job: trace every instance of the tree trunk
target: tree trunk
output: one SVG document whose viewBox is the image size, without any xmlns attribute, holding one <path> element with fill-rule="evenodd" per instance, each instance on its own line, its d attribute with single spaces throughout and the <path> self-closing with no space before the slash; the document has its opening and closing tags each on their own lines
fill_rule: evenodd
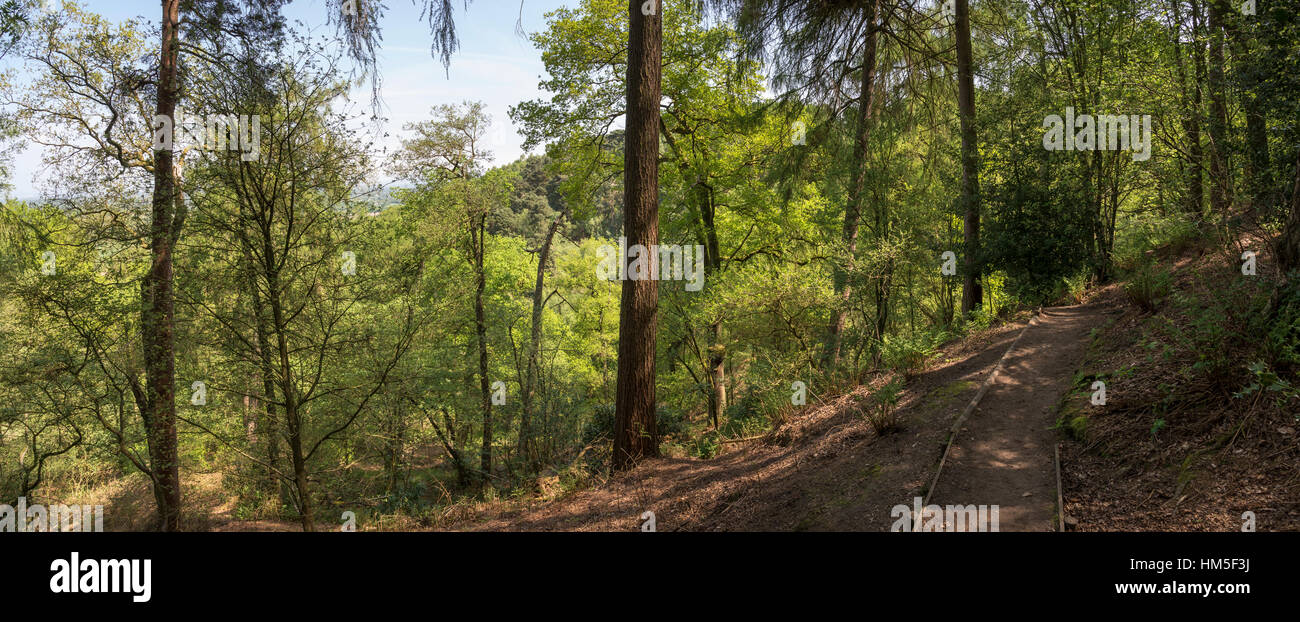
<svg viewBox="0 0 1300 622">
<path fill-rule="evenodd" d="M 273 363 L 268 340 L 269 331 L 267 325 L 264 302 L 257 288 L 256 278 L 250 267 L 249 284 L 255 324 L 254 344 L 260 368 L 258 374 L 261 380 L 263 393 L 261 400 L 264 408 L 259 430 L 264 445 L 268 468 L 266 481 L 267 489 L 271 494 L 278 494 L 282 502 L 288 497 L 279 470 L 279 433 L 274 402 L 275 390 Z M 249 266 L 253 265 L 252 254 L 246 254 Z"/>
<path fill-rule="evenodd" d="M 978 263 L 980 226 L 979 166 L 974 94 L 972 49 L 970 29 L 968 0 L 955 0 L 957 74 L 958 78 L 958 107 L 960 120 L 962 177 L 961 190 L 961 201 L 964 217 L 964 275 L 961 313 L 966 314 L 980 307 L 982 299 L 982 282 Z"/>
<path fill-rule="evenodd" d="M 181 494 L 178 466 L 175 397 L 173 266 L 172 252 L 184 214 L 175 210 L 176 189 L 173 154 L 170 149 L 156 149 L 154 153 L 154 181 L 150 235 L 151 265 L 142 282 L 142 304 L 141 323 L 149 412 L 145 415 L 160 529 L 164 531 L 179 531 Z M 178 38 L 179 0 L 162 0 L 161 50 L 156 115 L 174 118 L 179 91 L 178 74 L 179 43 Z"/>
<path fill-rule="evenodd" d="M 537 386 L 537 378 L 542 335 L 542 324 L 545 298 L 544 294 L 545 270 L 554 237 L 560 224 L 560 217 L 557 216 L 550 226 L 538 253 L 538 264 L 533 299 L 530 341 L 522 402 L 519 436 L 519 447 L 529 473 L 536 472 L 538 461 L 533 443 L 531 424 Z"/>
<path fill-rule="evenodd" d="M 1205 15 L 1198 0 L 1192 0 L 1192 66 L 1196 73 L 1196 79 L 1192 93 L 1192 114 L 1196 115 L 1197 140 L 1192 146 L 1193 158 L 1196 162 L 1197 183 L 1201 183 L 1201 176 L 1205 173 L 1206 165 L 1205 147 L 1201 143 L 1201 115 L 1205 114 Z M 1196 216 L 1198 220 L 1205 216 L 1205 187 L 1198 185 L 1196 192 Z"/>
<path fill-rule="evenodd" d="M 661 99 L 662 22 L 659 2 L 652 0 L 655 10 L 643 13 L 641 0 L 628 0 L 630 23 L 628 49 L 625 163 L 624 177 L 625 231 L 629 246 L 639 244 L 647 250 L 658 244 L 658 193 L 659 119 Z M 651 279 L 629 280 L 622 282 L 612 468 L 617 471 L 632 468 L 640 459 L 658 456 L 655 397 L 658 283 Z"/>
<path fill-rule="evenodd" d="M 1210 179 L 1211 183 L 1211 208 L 1216 217 L 1222 218 L 1226 215 L 1229 205 L 1229 183 L 1227 161 L 1228 146 L 1227 137 L 1227 118 L 1224 69 L 1224 42 L 1223 21 L 1226 8 L 1222 0 L 1208 0 L 1210 41 L 1209 56 L 1209 74 L 1210 108 L 1209 130 L 1211 139 Z"/>
<path fill-rule="evenodd" d="M 305 458 L 302 450 L 301 433 L 301 421 L 294 407 L 293 414 L 288 417 L 289 425 L 289 441 L 294 472 L 294 481 L 298 498 L 301 524 L 305 532 L 314 532 L 314 518 L 308 483 L 308 476 L 305 464 Z"/>
<path fill-rule="evenodd" d="M 397 491 L 398 483 L 401 475 L 407 428 L 405 415 L 401 402 L 396 402 L 392 406 L 384 458 L 384 465 L 387 482 L 387 493 L 392 494 Z"/>
<path fill-rule="evenodd" d="M 712 342 L 708 349 L 709 354 L 707 375 L 710 379 L 711 389 L 708 405 L 715 430 L 719 428 L 720 420 L 727 408 L 726 376 L 725 368 L 726 346 L 723 341 L 723 331 L 720 319 L 711 324 L 710 331 Z M 721 270 L 721 250 L 716 226 L 717 208 L 712 188 L 702 182 L 697 185 L 700 207 L 700 217 L 703 225 L 705 256 L 705 283 L 711 281 Z"/>
<path fill-rule="evenodd" d="M 1203 164 L 1200 129 L 1201 101 L 1199 83 L 1188 85 L 1187 81 L 1184 58 L 1185 54 L 1180 35 L 1182 22 L 1181 10 L 1182 0 L 1172 0 L 1175 27 L 1174 50 L 1180 88 L 1180 98 L 1183 108 L 1183 118 L 1182 123 L 1187 139 L 1187 154 L 1188 166 L 1185 172 L 1185 197 L 1184 212 L 1199 221 L 1203 212 Z M 1193 54 L 1199 54 L 1196 42 L 1196 31 L 1195 26 L 1191 32 Z"/>
<path fill-rule="evenodd" d="M 855 121 L 855 138 L 849 196 L 845 212 L 842 234 L 846 247 L 847 261 L 850 271 L 854 264 L 862 207 L 865 201 L 866 191 L 867 153 L 870 134 L 875 77 L 878 35 L 877 18 L 879 0 L 865 0 L 864 6 L 867 28 L 862 57 L 859 104 Z M 840 305 L 829 328 L 830 336 L 824 356 L 824 361 L 832 365 L 839 364 L 843 335 L 846 324 L 852 292 L 848 271 L 837 266 L 834 276 L 834 284 L 840 300 Z"/>
<path fill-rule="evenodd" d="M 294 475 L 293 479 L 303 531 L 315 532 L 313 512 L 302 440 L 303 428 L 297 393 L 293 386 L 294 382 L 290 358 L 287 333 L 288 328 L 281 299 L 281 289 L 280 282 L 270 238 L 263 240 L 264 248 L 264 261 L 267 266 L 266 271 L 268 303 L 272 314 L 272 329 L 275 333 L 280 370 L 279 376 L 281 393 L 283 397 L 286 420 L 286 433 Z"/>
<path fill-rule="evenodd" d="M 711 386 L 709 405 L 712 422 L 715 430 L 719 429 L 721 416 L 725 413 L 727 406 L 725 359 L 726 346 L 722 341 L 722 327 L 720 322 L 716 322 L 711 327 L 711 333 L 713 344 L 708 348 L 709 358 L 709 375 Z"/>
<path fill-rule="evenodd" d="M 476 280 L 475 305 L 475 316 L 479 361 L 479 375 L 482 406 L 482 446 L 480 456 L 480 467 L 485 484 L 491 473 L 492 429 L 492 407 L 488 373 L 488 359 L 485 312 L 484 305 L 485 283 L 485 258 L 486 212 L 475 217 L 471 216 L 471 235 L 474 240 L 473 258 Z"/>
</svg>

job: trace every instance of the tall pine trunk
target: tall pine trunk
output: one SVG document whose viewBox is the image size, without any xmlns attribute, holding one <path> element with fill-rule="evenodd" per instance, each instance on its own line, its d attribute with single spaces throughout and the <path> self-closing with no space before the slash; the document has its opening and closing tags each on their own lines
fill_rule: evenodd
<svg viewBox="0 0 1300 622">
<path fill-rule="evenodd" d="M 147 412 L 143 413 L 146 423 L 155 497 L 158 504 L 159 528 L 164 531 L 179 531 L 181 497 L 177 445 L 175 397 L 173 260 L 172 253 L 183 217 L 175 208 L 177 197 L 173 152 L 169 149 L 155 149 L 154 154 L 154 179 L 150 235 L 151 265 L 142 282 L 142 298 L 141 329 L 145 362 Z M 169 119 L 174 118 L 179 92 L 178 58 L 179 0 L 163 0 L 160 58 L 156 114 Z"/>
<path fill-rule="evenodd" d="M 629 29 L 624 186 L 625 233 L 629 246 L 639 244 L 647 250 L 658 244 L 658 173 L 662 38 L 661 8 L 657 0 L 644 3 L 651 10 L 642 12 L 643 0 L 629 0 Z M 658 292 L 657 282 L 649 279 L 633 280 L 623 280 L 620 310 L 619 342 L 612 466 L 615 471 L 631 468 L 641 459 L 658 456 L 658 439 L 656 425 L 655 365 Z"/>
<path fill-rule="evenodd" d="M 964 217 L 964 270 L 962 304 L 963 315 L 981 306 L 982 296 L 982 284 L 978 262 L 980 226 L 979 163 L 975 112 L 972 51 L 968 0 L 955 0 L 957 73 L 958 77 L 958 106 L 960 121 L 962 178 L 961 187 L 961 201 Z"/>
</svg>

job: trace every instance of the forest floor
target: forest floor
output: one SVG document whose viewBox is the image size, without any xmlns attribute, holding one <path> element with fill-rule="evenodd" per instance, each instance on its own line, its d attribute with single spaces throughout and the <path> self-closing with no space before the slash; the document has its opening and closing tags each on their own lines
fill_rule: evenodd
<svg viewBox="0 0 1300 622">
<path fill-rule="evenodd" d="M 510 508 L 494 508 L 463 528 L 478 530 L 637 530 L 644 512 L 653 511 L 658 531 L 724 531 L 887 531 L 894 522 L 890 509 L 924 495 L 948 440 L 949 429 L 1027 323 L 1026 317 L 947 346 L 928 368 L 909 380 L 898 408 L 901 430 L 878 436 L 863 415 L 864 403 L 885 378 L 808 408 L 766 438 L 712 460 L 655 459 L 597 488 L 576 492 L 556 500 Z M 1048 530 L 1055 515 L 1054 411 L 1085 351 L 1089 330 L 1100 323 L 1112 305 L 1095 303 L 1046 310 L 1007 356 L 1003 371 L 962 428 L 936 491 L 935 502 L 1000 505 L 1002 530 Z M 1103 290 L 1113 301 L 1114 287 Z"/>
<path fill-rule="evenodd" d="M 1256 531 L 1300 531 L 1300 438 L 1297 412 L 1272 394 L 1239 395 L 1251 380 L 1243 368 L 1263 358 L 1257 338 L 1227 328 L 1228 337 L 1199 342 L 1196 335 L 1247 322 L 1251 287 L 1271 290 L 1270 281 L 1241 275 L 1241 249 L 1258 249 L 1260 266 L 1274 266 L 1268 239 L 1245 235 L 1228 249 L 1204 244 L 1179 252 L 1165 252 L 1156 261 L 1170 270 L 1174 279 L 1169 296 L 1150 311 L 1128 304 L 1096 333 L 1071 389 L 1061 403 L 1059 418 L 1070 433 L 1060 448 L 1067 529 L 1083 531 L 1241 531 L 1249 511 Z M 1108 385 L 1105 405 L 1091 404 L 1091 384 L 1099 378 Z M 1197 360 L 1223 365 L 1213 373 L 1195 372 Z"/>
</svg>

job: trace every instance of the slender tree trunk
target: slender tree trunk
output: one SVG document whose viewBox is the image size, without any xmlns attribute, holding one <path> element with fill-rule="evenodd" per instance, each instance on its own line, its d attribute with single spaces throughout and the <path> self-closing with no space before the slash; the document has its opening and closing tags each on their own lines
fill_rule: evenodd
<svg viewBox="0 0 1300 622">
<path fill-rule="evenodd" d="M 488 358 L 484 299 L 486 282 L 485 277 L 485 228 L 486 213 L 471 218 L 472 236 L 475 240 L 473 250 L 476 281 L 475 304 L 475 319 L 479 361 L 478 366 L 482 413 L 482 446 L 480 456 L 480 467 L 485 484 L 491 474 L 492 448 L 492 407 L 488 373 Z"/>
<path fill-rule="evenodd" d="M 289 442 L 294 473 L 294 482 L 299 502 L 300 522 L 305 532 L 315 532 L 313 509 L 308 482 L 308 476 L 305 464 L 305 457 L 302 449 L 301 432 L 301 420 L 296 408 L 288 411 Z"/>
<path fill-rule="evenodd" d="M 847 261 L 850 271 L 854 265 L 862 208 L 866 198 L 867 153 L 870 134 L 875 80 L 878 36 L 877 17 L 879 0 L 865 0 L 863 4 L 867 26 L 866 39 L 863 47 L 859 102 L 855 123 L 855 138 L 849 196 L 845 212 L 842 234 L 846 247 Z M 843 335 L 846 326 L 852 291 L 847 270 L 837 267 L 834 276 L 834 283 L 841 305 L 836 311 L 829 329 L 830 334 L 823 361 L 835 366 L 840 360 Z"/>
<path fill-rule="evenodd" d="M 142 283 L 142 332 L 149 411 L 146 418 L 160 529 L 164 531 L 179 531 L 181 498 L 175 418 L 174 311 L 172 251 L 184 216 L 175 209 L 177 196 L 173 152 L 169 149 L 156 149 L 154 153 L 154 182 L 150 234 L 151 266 Z M 178 59 L 179 0 L 162 0 L 161 50 L 156 115 L 173 118 L 179 95 Z"/>
<path fill-rule="evenodd" d="M 1246 125 L 1248 160 L 1249 165 L 1248 176 L 1252 199 L 1252 210 L 1257 214 L 1266 213 L 1273 205 L 1273 182 L 1266 127 L 1265 115 L 1260 105 L 1260 101 L 1255 92 L 1255 84 L 1252 80 L 1248 90 L 1244 89 L 1241 94 L 1242 106 L 1246 116 Z"/>
<path fill-rule="evenodd" d="M 705 284 L 709 283 L 721 271 L 721 252 L 716 226 L 716 205 L 712 188 L 708 185 L 706 176 L 697 176 L 695 184 L 691 188 L 695 197 L 698 217 L 695 233 L 698 241 L 705 251 Z M 709 380 L 711 389 L 707 401 L 709 415 L 716 430 L 727 405 L 725 382 L 725 345 L 722 341 L 722 322 L 713 322 L 710 327 L 711 342 L 707 349 L 708 355 L 703 372 Z M 661 119 L 660 130 L 683 176 L 688 178 L 693 172 L 678 148 L 676 142 L 663 124 Z"/>
<path fill-rule="evenodd" d="M 544 294 L 545 270 L 554 237 L 560 224 L 560 217 L 557 216 L 550 226 L 538 253 L 538 264 L 533 299 L 530 341 L 522 402 L 519 436 L 519 447 L 529 473 L 536 472 L 538 461 L 532 437 L 532 417 L 537 387 L 537 379 L 542 336 L 542 324 L 545 298 Z"/>
<path fill-rule="evenodd" d="M 982 283 L 978 258 L 980 247 L 980 210 L 979 163 L 975 110 L 972 51 L 968 0 L 955 0 L 957 73 L 958 77 L 958 105 L 960 121 L 962 174 L 961 193 L 961 203 L 964 215 L 964 273 L 963 280 L 962 313 L 966 314 L 981 306 L 982 296 Z"/>
<path fill-rule="evenodd" d="M 1210 110 L 1209 129 L 1211 140 L 1210 178 L 1211 182 L 1211 209 L 1219 219 L 1226 215 L 1229 205 L 1230 180 L 1228 176 L 1227 157 L 1228 151 L 1227 128 L 1226 89 L 1224 67 L 1224 37 L 1223 24 L 1225 8 L 1223 0 L 1208 0 L 1210 41 L 1209 56 L 1209 74 Z"/>
<path fill-rule="evenodd" d="M 385 472 L 387 479 L 387 490 L 390 494 L 396 492 L 401 473 L 407 428 L 405 414 L 401 402 L 396 402 L 392 406 L 387 445 L 385 452 Z"/>
<path fill-rule="evenodd" d="M 1182 0 L 1172 0 L 1175 24 L 1174 51 L 1180 88 L 1180 97 L 1183 107 L 1183 126 L 1187 139 L 1187 154 L 1188 166 L 1185 172 L 1185 182 L 1186 186 L 1184 212 L 1199 221 L 1204 211 L 1203 182 L 1203 164 L 1200 129 L 1201 103 L 1199 83 L 1188 85 L 1185 68 L 1185 51 L 1180 37 L 1182 20 L 1181 11 Z M 1191 32 L 1193 54 L 1199 54 L 1196 43 L 1196 30 L 1194 26 Z"/>
<path fill-rule="evenodd" d="M 269 331 L 267 326 L 265 306 L 257 287 L 256 279 L 250 268 L 249 281 L 250 298 L 252 302 L 255 330 L 254 341 L 263 393 L 262 397 L 263 413 L 258 428 L 264 447 L 268 467 L 266 475 L 267 490 L 273 494 L 278 494 L 282 501 L 286 498 L 286 494 L 279 469 L 279 433 L 274 402 L 275 388 L 273 362 L 268 339 Z M 251 267 L 253 260 L 251 254 L 246 254 L 247 260 Z"/>
<path fill-rule="evenodd" d="M 873 291 L 876 309 L 875 327 L 875 337 L 878 343 L 883 339 L 891 319 L 891 299 L 892 283 L 895 267 L 892 258 L 883 267 L 883 273 L 873 278 Z M 879 196 L 873 195 L 875 205 L 874 214 L 874 224 L 877 237 L 884 240 L 889 239 L 891 226 L 889 209 L 887 201 L 881 200 Z M 878 364 L 881 351 L 877 346 L 874 350 L 873 356 Z"/>
<path fill-rule="evenodd" d="M 726 373 L 725 367 L 726 353 L 726 346 L 723 340 L 723 330 L 721 321 L 715 321 L 710 326 L 711 344 L 708 349 L 709 356 L 708 361 L 709 368 L 706 372 L 710 379 L 711 389 L 708 405 L 714 428 L 718 429 L 721 419 L 727 408 Z M 712 280 L 721 270 L 721 249 L 716 227 L 716 205 L 712 189 L 704 183 L 697 184 L 704 238 L 706 283 Z"/>
<path fill-rule="evenodd" d="M 708 348 L 709 360 L 709 375 L 711 386 L 711 390 L 709 402 L 710 413 L 714 429 L 719 429 L 721 416 L 725 413 L 727 405 L 725 358 L 726 347 L 722 340 L 722 327 L 720 322 L 715 322 L 710 328 L 713 344 Z"/>
<path fill-rule="evenodd" d="M 625 213 L 625 233 L 629 246 L 638 244 L 648 250 L 658 245 L 658 193 L 659 119 L 661 101 L 662 9 L 657 0 L 652 0 L 650 15 L 642 11 L 643 0 L 629 0 L 629 29 L 624 187 Z M 657 326 L 658 284 L 653 279 L 623 280 L 620 310 L 619 342 L 612 466 L 615 471 L 629 469 L 642 459 L 658 455 L 658 438 L 656 425 L 655 366 Z"/>
<path fill-rule="evenodd" d="M 291 364 L 287 333 L 288 328 L 281 299 L 281 289 L 278 270 L 275 266 L 274 254 L 271 248 L 271 241 L 269 237 L 264 240 L 264 260 L 267 266 L 266 271 L 268 303 L 272 314 L 272 329 L 275 333 L 278 357 L 280 388 L 284 403 L 286 430 L 291 462 L 294 474 L 293 478 L 303 531 L 315 532 L 313 510 L 302 440 L 303 427 L 297 393 L 293 385 L 294 381 Z"/>
</svg>

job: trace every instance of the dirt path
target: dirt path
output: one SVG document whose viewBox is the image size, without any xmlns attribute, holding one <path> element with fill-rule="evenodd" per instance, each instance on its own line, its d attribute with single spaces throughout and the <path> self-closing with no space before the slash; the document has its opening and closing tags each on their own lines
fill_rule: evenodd
<svg viewBox="0 0 1300 622">
<path fill-rule="evenodd" d="M 515 508 L 488 508 L 474 519 L 452 528 L 483 530 L 531 530 L 634 531 L 640 526 L 639 516 L 648 509 L 656 513 L 658 531 L 888 531 L 895 520 L 890 509 L 924 493 L 946 441 L 948 430 L 1024 325 L 1015 321 L 943 348 L 933 363 L 909 382 L 899 406 L 902 430 L 882 437 L 875 434 L 862 415 L 862 405 L 869 404 L 874 386 L 860 386 L 845 395 L 836 395 L 792 415 L 769 443 L 750 443 L 711 460 L 672 458 L 652 460 L 602 486 L 548 501 L 531 502 Z"/>
<path fill-rule="evenodd" d="M 1101 325 L 1109 310 L 1096 304 L 1046 309 L 1006 358 L 1003 370 L 959 432 L 930 501 L 931 505 L 999 505 L 1000 531 L 1051 531 L 1056 515 L 1056 492 L 1054 448 L 1058 435 L 1054 429 L 1054 409 L 1063 393 L 1069 389 L 1074 374 L 1085 353 L 1090 329 Z"/>
</svg>

